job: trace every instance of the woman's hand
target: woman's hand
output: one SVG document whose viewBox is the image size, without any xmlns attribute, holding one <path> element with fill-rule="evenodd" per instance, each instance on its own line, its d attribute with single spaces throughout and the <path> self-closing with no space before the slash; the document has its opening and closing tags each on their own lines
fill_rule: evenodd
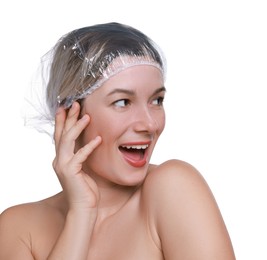
<svg viewBox="0 0 267 260">
<path fill-rule="evenodd" d="M 56 156 L 53 162 L 53 167 L 62 186 L 63 190 L 67 197 L 69 205 L 69 209 L 80 210 L 96 208 L 99 200 L 99 192 L 96 184 L 92 178 L 82 170 L 82 164 L 93 151 L 101 142 L 101 137 L 97 136 L 87 144 L 75 151 L 75 146 L 76 140 L 89 123 L 90 119 L 89 115 L 86 114 L 79 119 L 80 110 L 80 106 L 76 101 L 68 112 L 62 108 L 58 109 L 55 120 L 55 134 L 54 136 L 55 140 Z"/>
</svg>

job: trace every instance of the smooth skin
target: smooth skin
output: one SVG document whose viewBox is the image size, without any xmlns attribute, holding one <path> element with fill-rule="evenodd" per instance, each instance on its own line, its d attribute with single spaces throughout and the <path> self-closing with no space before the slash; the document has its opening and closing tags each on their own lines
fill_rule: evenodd
<svg viewBox="0 0 267 260">
<path fill-rule="evenodd" d="M 60 107 L 56 115 L 55 142 L 56 154 L 53 166 L 63 189 L 59 194 L 41 201 L 12 207 L 4 211 L 0 217 L 0 260 L 75 260 L 146 260 L 150 259 L 157 260 L 235 260 L 234 253 L 228 233 L 216 202 L 207 184 L 199 172 L 188 163 L 177 160 L 171 160 L 157 166 L 148 163 L 155 145 L 165 125 L 165 115 L 162 103 L 165 91 L 161 72 L 153 66 L 141 65 L 124 70 L 111 78 L 100 88 L 84 100 L 81 107 L 75 102 L 68 112 Z M 135 167 L 127 162 L 120 150 L 119 146 L 147 142 L 149 145 L 145 154 L 147 162 L 142 166 Z"/>
</svg>

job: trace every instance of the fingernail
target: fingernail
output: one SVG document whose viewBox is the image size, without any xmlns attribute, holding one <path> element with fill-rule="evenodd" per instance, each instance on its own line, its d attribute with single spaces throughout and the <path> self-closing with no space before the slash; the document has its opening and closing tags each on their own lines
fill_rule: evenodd
<svg viewBox="0 0 267 260">
<path fill-rule="evenodd" d="M 95 140 L 98 141 L 102 140 L 101 136 L 97 136 L 96 138 L 95 136 Z"/>
<path fill-rule="evenodd" d="M 86 115 L 83 115 L 81 119 L 85 121 L 87 121 L 89 119 L 89 115 L 85 114 Z"/>
<path fill-rule="evenodd" d="M 75 102 L 72 104 L 72 108 L 76 108 L 77 106 L 77 102 Z"/>
</svg>

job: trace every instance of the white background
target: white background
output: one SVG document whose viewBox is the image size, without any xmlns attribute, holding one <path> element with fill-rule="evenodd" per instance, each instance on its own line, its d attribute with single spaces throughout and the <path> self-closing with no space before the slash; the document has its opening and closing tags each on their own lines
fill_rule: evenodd
<svg viewBox="0 0 267 260">
<path fill-rule="evenodd" d="M 69 31 L 84 26 L 113 21 L 129 24 L 145 32 L 161 46 L 167 56 L 168 64 L 166 109 L 167 115 L 167 126 L 158 144 L 152 162 L 158 163 L 171 158 L 183 159 L 194 165 L 203 175 L 209 184 L 217 200 L 229 231 L 238 260 L 267 260 L 266 246 L 267 222 L 266 204 L 267 200 L 266 178 L 267 170 L 267 125 L 266 121 L 267 107 L 267 9 L 264 0 L 231 0 L 217 1 L 213 0 L 161 1 L 118 1 L 93 1 L 87 0 L 63 1 L 11 0 L 0 3 L 0 43 L 1 97 L 0 103 L 1 129 L 0 211 L 12 205 L 41 199 L 59 191 L 60 187 L 50 165 L 54 155 L 53 145 L 49 137 L 29 128 L 25 128 L 21 114 L 25 90 L 29 87 L 31 78 L 39 62 L 39 58 L 52 47 L 59 37 Z"/>
</svg>

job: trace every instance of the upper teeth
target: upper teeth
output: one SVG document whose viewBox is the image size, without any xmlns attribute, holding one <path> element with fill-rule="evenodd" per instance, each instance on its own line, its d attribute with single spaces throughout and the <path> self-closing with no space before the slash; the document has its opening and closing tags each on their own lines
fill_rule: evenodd
<svg viewBox="0 0 267 260">
<path fill-rule="evenodd" d="M 132 149 L 146 149 L 148 146 L 148 144 L 144 145 L 133 145 L 129 146 L 127 145 L 122 145 L 123 148 Z"/>
</svg>

